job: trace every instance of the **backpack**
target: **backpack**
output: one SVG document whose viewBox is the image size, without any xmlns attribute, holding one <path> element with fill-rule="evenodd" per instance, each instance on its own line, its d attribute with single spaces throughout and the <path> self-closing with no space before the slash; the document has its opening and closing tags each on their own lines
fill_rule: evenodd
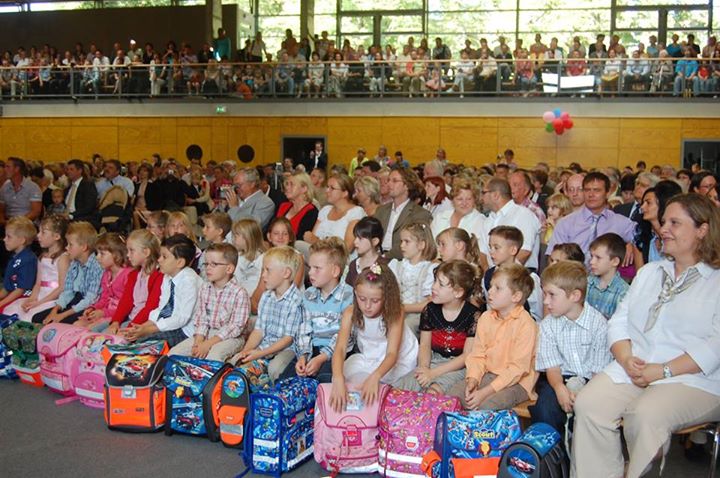
<svg viewBox="0 0 720 478">
<path fill-rule="evenodd" d="M 17 321 L 2 329 L 3 342 L 12 356 L 12 368 L 21 382 L 38 387 L 44 387 L 40 374 L 40 361 L 37 352 L 37 336 L 42 327 L 42 324 L 35 324 L 27 322 Z"/>
<path fill-rule="evenodd" d="M 297 467 L 313 454 L 313 418 L 318 384 L 315 379 L 300 377 L 292 377 L 278 382 L 273 389 L 252 394 L 250 398 L 250 417 L 247 427 L 249 432 L 245 439 L 243 456 L 247 469 L 242 473 L 252 472 L 278 476 Z"/>
<path fill-rule="evenodd" d="M 139 354 L 125 354 L 119 353 L 113 355 L 107 364 L 105 372 L 106 382 L 104 391 L 105 411 L 105 420 L 109 429 L 133 432 L 154 432 L 163 428 L 165 419 L 166 392 L 161 380 L 167 356 L 163 355 Z"/>
<path fill-rule="evenodd" d="M 99 333 L 88 330 L 79 337 L 76 353 L 78 364 L 78 370 L 73 382 L 74 391 L 84 405 L 95 408 L 104 408 L 105 363 L 102 353 L 107 343 L 125 343 L 124 339 L 119 336 Z"/>
<path fill-rule="evenodd" d="M 462 407 L 459 398 L 440 395 L 393 389 L 387 395 L 381 409 L 379 428 L 380 443 L 379 448 L 378 471 L 381 476 L 424 476 L 421 466 L 422 457 L 432 450 L 436 424 L 439 415 L 443 412 L 460 411 Z"/>
<path fill-rule="evenodd" d="M 43 383 L 52 390 L 63 395 L 70 396 L 75 395 L 73 384 L 78 371 L 78 362 L 76 358 L 76 348 L 81 335 L 85 334 L 85 329 L 68 324 L 52 323 L 43 327 L 37 337 L 37 348 L 40 358 L 40 370 Z"/>
<path fill-rule="evenodd" d="M 223 444 L 229 447 L 239 447 L 242 443 L 245 434 L 246 416 L 248 412 L 250 403 L 250 385 L 245 375 L 240 370 L 232 370 L 223 378 L 220 402 L 219 417 L 220 428 L 219 426 L 220 438 Z"/>
<path fill-rule="evenodd" d="M 14 379 L 19 378 L 12 365 L 12 351 L 2 342 L 2 335 L 0 335 L 0 379 Z M 0 314 L 0 331 L 3 330 L 13 324 L 18 319 L 17 315 L 6 315 Z"/>
<path fill-rule="evenodd" d="M 102 352 L 102 356 L 106 365 L 112 356 L 115 354 L 143 355 L 147 354 L 154 355 L 166 355 L 169 351 L 168 343 L 163 340 L 150 340 L 145 342 L 131 343 L 107 343 Z"/>
<path fill-rule="evenodd" d="M 560 434 L 552 427 L 545 423 L 535 423 L 526 429 L 520 438 L 506 449 L 502 456 L 498 474 L 498 478 L 565 478 L 569 477 L 568 464 L 568 458 L 562 444 Z"/>
<path fill-rule="evenodd" d="M 381 406 L 390 388 L 386 385 L 380 385 L 377 401 L 371 405 L 364 405 L 359 391 L 349 389 L 347 409 L 340 413 L 335 412 L 330 405 L 330 399 L 332 384 L 321 384 L 318 388 L 314 423 L 315 431 L 314 457 L 321 467 L 334 473 L 372 473 L 377 471 L 378 455 L 378 426 Z"/>
<path fill-rule="evenodd" d="M 207 436 L 211 441 L 215 442 L 219 440 L 219 424 L 218 413 L 220 406 L 220 394 L 221 386 L 224 376 L 232 369 L 232 365 L 217 361 L 176 355 L 170 355 L 165 365 L 165 370 L 163 380 L 167 389 L 166 398 L 166 408 L 165 431 L 166 435 L 171 435 L 176 432 L 194 435 Z"/>
<path fill-rule="evenodd" d="M 472 478 L 476 476 L 496 476 L 502 453 L 509 445 L 517 440 L 521 434 L 518 416 L 511 410 L 496 411 L 444 412 L 438 418 L 435 432 L 434 449 L 423 458 L 422 466 L 425 473 L 433 478 Z"/>
</svg>

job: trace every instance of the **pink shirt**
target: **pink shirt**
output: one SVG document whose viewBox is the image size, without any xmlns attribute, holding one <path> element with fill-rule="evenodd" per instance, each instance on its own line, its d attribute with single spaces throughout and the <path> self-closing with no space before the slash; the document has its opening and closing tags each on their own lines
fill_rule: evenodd
<svg viewBox="0 0 720 478">
<path fill-rule="evenodd" d="M 99 300 L 93 306 L 94 309 L 103 311 L 105 317 L 109 318 L 113 316 L 116 310 L 121 297 L 124 291 L 127 282 L 128 276 L 132 269 L 128 267 L 124 267 L 117 274 L 113 279 L 111 270 L 106 270 L 103 274 L 101 280 L 101 292 Z"/>
<path fill-rule="evenodd" d="M 150 275 L 140 270 L 133 291 L 133 308 L 128 317 L 130 321 L 134 320 L 137 315 L 145 306 L 149 296 L 148 285 Z"/>
</svg>

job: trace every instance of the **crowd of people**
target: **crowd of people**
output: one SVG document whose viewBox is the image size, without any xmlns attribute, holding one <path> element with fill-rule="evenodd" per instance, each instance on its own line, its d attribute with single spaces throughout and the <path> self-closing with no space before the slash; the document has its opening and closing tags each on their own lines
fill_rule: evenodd
<svg viewBox="0 0 720 478">
<path fill-rule="evenodd" d="M 491 94 L 506 92 L 531 94 L 537 92 L 545 72 L 567 77 L 589 76 L 591 82 L 583 91 L 594 91 L 601 94 L 638 94 L 663 93 L 675 96 L 717 96 L 720 85 L 720 46 L 712 35 L 702 48 L 690 33 L 684 41 L 675 33 L 667 45 L 658 42 L 655 35 L 650 35 L 647 45 L 641 42 L 626 49 L 618 35 L 612 35 L 607 45 L 602 34 L 591 44 L 576 35 L 565 48 L 555 36 L 546 44 L 538 32 L 529 48 L 519 37 L 512 48 L 502 35 L 494 46 L 482 37 L 477 45 L 472 39 L 465 40 L 465 48 L 454 54 L 441 37 L 432 44 L 424 37 L 416 44 L 412 35 L 404 45 L 354 45 L 346 38 L 339 49 L 327 32 L 298 40 L 289 28 L 278 52 L 269 52 L 260 31 L 241 48 L 235 50 L 222 27 L 213 42 L 203 44 L 197 52 L 189 43 L 168 42 L 164 51 L 147 42 L 142 48 L 133 39 L 126 48 L 117 41 L 107 53 L 92 44 L 77 43 L 73 49 L 62 51 L 48 44 L 4 51 L 0 68 L 0 91 L 3 97 L 13 99 L 29 96 L 77 96 L 121 95 L 131 96 L 196 95 L 213 96 L 231 94 L 247 99 L 258 97 L 332 97 L 395 94 L 407 96 L 435 96 L 443 94 Z"/>
<path fill-rule="evenodd" d="M 321 142 L 308 163 L 237 168 L 235 161 L 184 164 L 171 158 L 124 163 L 96 155 L 90 161 L 44 164 L 12 157 L 5 160 L 0 195 L 0 222 L 4 230 L 5 260 L 0 312 L 38 323 L 63 322 L 118 334 L 130 341 L 165 339 L 174 353 L 226 361 L 244 369 L 258 387 L 289 376 L 311 376 L 332 384 L 331 405 L 339 411 L 346 407 L 348 385 L 356 385 L 367 403 L 376 400 L 381 382 L 405 389 L 458 396 L 467 410 L 508 409 L 531 399 L 531 419 L 551 424 L 563 435 L 572 433 L 570 454 L 577 477 L 640 476 L 667 447 L 672 432 L 697 423 L 720 420 L 720 298 L 720 186 L 712 171 L 637 164 L 633 167 L 586 170 L 578 163 L 556 168 L 540 161 L 533 169 L 519 168 L 510 149 L 495 163 L 480 166 L 454 163 L 440 148 L 433 159 L 412 169 L 399 151 L 391 158 L 385 145 L 372 157 L 361 147 L 348 165 L 329 164 Z M 686 450 L 690 459 L 703 456 L 702 436 L 694 437 Z M 621 420 L 630 461 L 623 458 L 619 424 Z M 567 426 L 567 413 L 574 412 L 574 425 Z"/>
</svg>

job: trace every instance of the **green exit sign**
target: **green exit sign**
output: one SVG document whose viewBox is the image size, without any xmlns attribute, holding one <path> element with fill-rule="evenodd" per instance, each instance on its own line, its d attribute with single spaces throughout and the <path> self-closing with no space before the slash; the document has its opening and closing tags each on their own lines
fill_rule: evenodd
<svg viewBox="0 0 720 478">
<path fill-rule="evenodd" d="M 226 114 L 227 112 L 227 106 L 225 105 L 217 105 L 216 108 L 216 114 Z"/>
</svg>

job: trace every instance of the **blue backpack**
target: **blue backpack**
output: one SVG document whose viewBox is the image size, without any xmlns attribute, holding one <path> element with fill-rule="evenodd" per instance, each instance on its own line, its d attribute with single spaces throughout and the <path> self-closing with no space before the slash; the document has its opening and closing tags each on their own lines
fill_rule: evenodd
<svg viewBox="0 0 720 478">
<path fill-rule="evenodd" d="M 249 472 L 279 476 L 283 473 L 295 468 L 313 455 L 313 433 L 314 411 L 318 383 L 315 379 L 300 377 L 292 377 L 277 383 L 273 389 L 251 394 L 248 434 L 245 438 L 243 456 L 247 468 L 240 476 Z"/>
<path fill-rule="evenodd" d="M 222 362 L 175 355 L 168 357 L 166 364 L 163 378 L 167 391 L 165 430 L 166 435 L 171 435 L 176 432 L 194 435 L 207 436 L 211 441 L 215 442 L 219 440 L 219 415 L 221 388 L 223 377 L 232 370 L 232 366 Z"/>
<path fill-rule="evenodd" d="M 552 427 L 545 423 L 536 423 L 527 428 L 519 440 L 509 446 L 505 451 L 502 457 L 498 474 L 498 478 L 567 478 L 569 474 L 568 458 L 562 444 L 560 434 Z"/>
<path fill-rule="evenodd" d="M 512 411 L 495 411 L 445 412 L 438 417 L 435 431 L 434 450 L 423 458 L 422 469 L 433 478 L 464 478 L 478 476 L 496 476 L 501 456 L 506 448 L 520 437 L 521 429 L 517 415 Z"/>
<path fill-rule="evenodd" d="M 8 349 L 4 343 L 0 339 L 0 379 L 16 379 L 17 375 L 12 365 L 12 351 Z M 18 319 L 17 315 L 8 316 L 8 315 L 0 314 L 0 331 L 11 325 Z"/>
</svg>

